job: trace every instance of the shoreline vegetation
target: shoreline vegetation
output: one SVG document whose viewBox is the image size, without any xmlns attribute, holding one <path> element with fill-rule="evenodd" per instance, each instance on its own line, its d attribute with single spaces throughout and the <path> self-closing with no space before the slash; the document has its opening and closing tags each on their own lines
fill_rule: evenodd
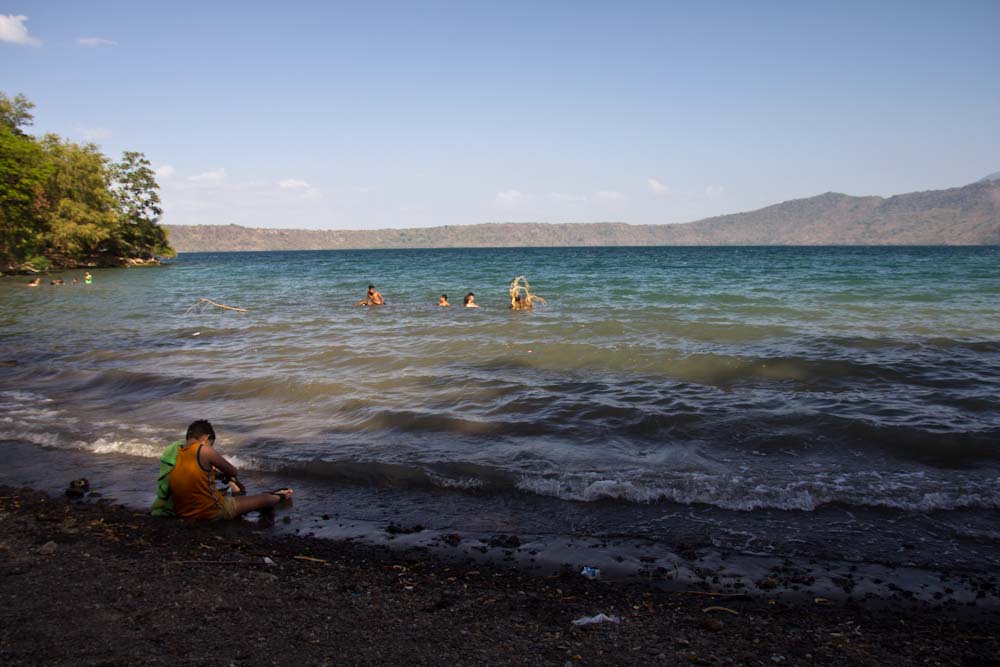
<svg viewBox="0 0 1000 667">
<path fill-rule="evenodd" d="M 0 91 L 0 273 L 33 274 L 56 270 L 155 265 L 163 258 L 176 256 L 168 241 L 168 230 L 158 224 L 162 212 L 155 174 L 148 160 L 141 152 L 125 151 L 120 162 L 112 162 L 94 143 L 77 144 L 51 133 L 37 139 L 24 131 L 33 124 L 33 104 L 21 94 L 11 98 Z"/>
<path fill-rule="evenodd" d="M 407 550 L 273 533 L 264 522 L 194 523 L 158 518 L 101 500 L 72 501 L 28 489 L 0 487 L 0 580 L 9 603 L 0 606 L 0 657 L 6 665 L 53 664 L 302 664 L 345 665 L 405 664 L 546 665 L 883 665 L 887 664 L 986 665 L 1000 661 L 1000 641 L 994 632 L 997 610 L 952 608 L 879 599 L 826 604 L 774 595 L 731 595 L 707 590 L 667 591 L 643 581 L 593 581 L 568 568 L 547 577 L 487 563 L 439 557 L 417 548 Z M 601 614 L 611 620 L 587 625 L 573 623 Z M 202 631 L 210 618 L 211 640 Z"/>
</svg>

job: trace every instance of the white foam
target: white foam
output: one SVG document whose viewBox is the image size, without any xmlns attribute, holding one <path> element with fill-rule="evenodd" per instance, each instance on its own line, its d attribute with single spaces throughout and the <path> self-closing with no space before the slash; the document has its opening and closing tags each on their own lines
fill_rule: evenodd
<svg viewBox="0 0 1000 667">
<path fill-rule="evenodd" d="M 668 477 L 654 477 L 644 471 L 611 476 L 606 473 L 569 473 L 539 476 L 522 475 L 515 485 L 519 490 L 540 495 L 585 502 L 613 499 L 639 503 L 666 501 L 688 504 L 705 504 L 731 510 L 746 511 L 765 509 L 812 511 L 824 505 L 835 503 L 916 511 L 949 510 L 967 508 L 1000 509 L 1000 478 L 988 478 L 973 482 L 966 479 L 959 488 L 951 481 L 941 479 L 931 480 L 923 473 L 863 473 L 832 475 L 815 475 L 809 478 L 785 482 L 763 482 L 743 476 L 724 476 L 699 473 L 677 473 Z"/>
<path fill-rule="evenodd" d="M 165 446 L 152 444 L 148 441 L 131 439 L 118 440 L 99 437 L 96 441 L 82 444 L 79 448 L 99 454 L 116 454 L 142 458 L 159 459 Z"/>
<path fill-rule="evenodd" d="M 428 472 L 427 474 L 432 483 L 442 488 L 468 490 L 481 488 L 484 484 L 483 480 L 471 477 L 454 478 L 446 477 L 433 473 Z"/>
</svg>

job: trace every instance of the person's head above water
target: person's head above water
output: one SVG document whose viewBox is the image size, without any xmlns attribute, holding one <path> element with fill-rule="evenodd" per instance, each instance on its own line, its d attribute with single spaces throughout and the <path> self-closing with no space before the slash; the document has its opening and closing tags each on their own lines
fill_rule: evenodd
<svg viewBox="0 0 1000 667">
<path fill-rule="evenodd" d="M 204 436 L 208 436 L 209 443 L 214 443 L 216 437 L 212 425 L 206 420 L 197 420 L 188 426 L 185 439 L 189 442 L 199 440 Z"/>
<path fill-rule="evenodd" d="M 450 305 L 446 294 L 441 294 L 439 298 L 438 305 L 441 306 L 446 306 Z"/>
<path fill-rule="evenodd" d="M 464 299 L 464 303 L 469 303 L 473 301 L 474 301 L 475 296 L 473 292 L 469 292 L 465 297 Z"/>
<path fill-rule="evenodd" d="M 375 290 L 375 288 L 373 284 L 370 284 L 368 287 L 368 291 L 371 292 Z"/>
</svg>

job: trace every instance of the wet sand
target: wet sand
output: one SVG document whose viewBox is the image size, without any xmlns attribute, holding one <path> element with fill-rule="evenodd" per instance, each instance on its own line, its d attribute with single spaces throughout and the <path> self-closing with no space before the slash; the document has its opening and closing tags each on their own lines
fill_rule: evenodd
<svg viewBox="0 0 1000 667">
<path fill-rule="evenodd" d="M 664 590 L 649 580 L 589 581 L 571 567 L 550 576 L 438 555 L 424 548 L 405 549 L 281 534 L 251 521 L 209 526 L 159 519 L 91 497 L 80 503 L 30 490 L 0 487 L 0 659 L 5 665 L 54 664 L 384 665 L 388 664 L 551 665 L 881 665 L 885 664 L 1000 665 L 1000 642 L 995 635 L 1000 616 L 995 606 L 944 606 L 911 599 L 836 600 L 771 591 L 748 594 L 716 594 L 711 590 Z M 620 618 L 620 622 L 577 627 L 572 621 L 601 613 Z M 495 547 L 501 552 L 514 550 L 511 543 Z"/>
</svg>

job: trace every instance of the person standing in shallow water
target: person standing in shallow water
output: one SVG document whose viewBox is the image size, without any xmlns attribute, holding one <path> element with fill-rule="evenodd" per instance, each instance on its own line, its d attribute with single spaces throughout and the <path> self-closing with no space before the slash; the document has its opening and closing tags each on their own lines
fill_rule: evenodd
<svg viewBox="0 0 1000 667">
<path fill-rule="evenodd" d="M 475 296 L 473 292 L 470 292 L 465 296 L 463 305 L 467 308 L 479 308 L 478 304 L 474 302 Z"/>
<path fill-rule="evenodd" d="M 291 488 L 282 488 L 270 493 L 236 497 L 223 495 L 216 487 L 216 473 L 220 472 L 236 484 L 237 469 L 214 449 L 215 433 L 211 424 L 205 420 L 198 420 L 188 426 L 184 443 L 176 442 L 169 446 L 162 454 L 156 501 L 153 506 L 153 514 L 159 516 L 178 516 L 191 519 L 217 520 L 232 519 L 252 511 L 272 508 L 282 501 L 291 499 L 293 492 Z"/>
</svg>

